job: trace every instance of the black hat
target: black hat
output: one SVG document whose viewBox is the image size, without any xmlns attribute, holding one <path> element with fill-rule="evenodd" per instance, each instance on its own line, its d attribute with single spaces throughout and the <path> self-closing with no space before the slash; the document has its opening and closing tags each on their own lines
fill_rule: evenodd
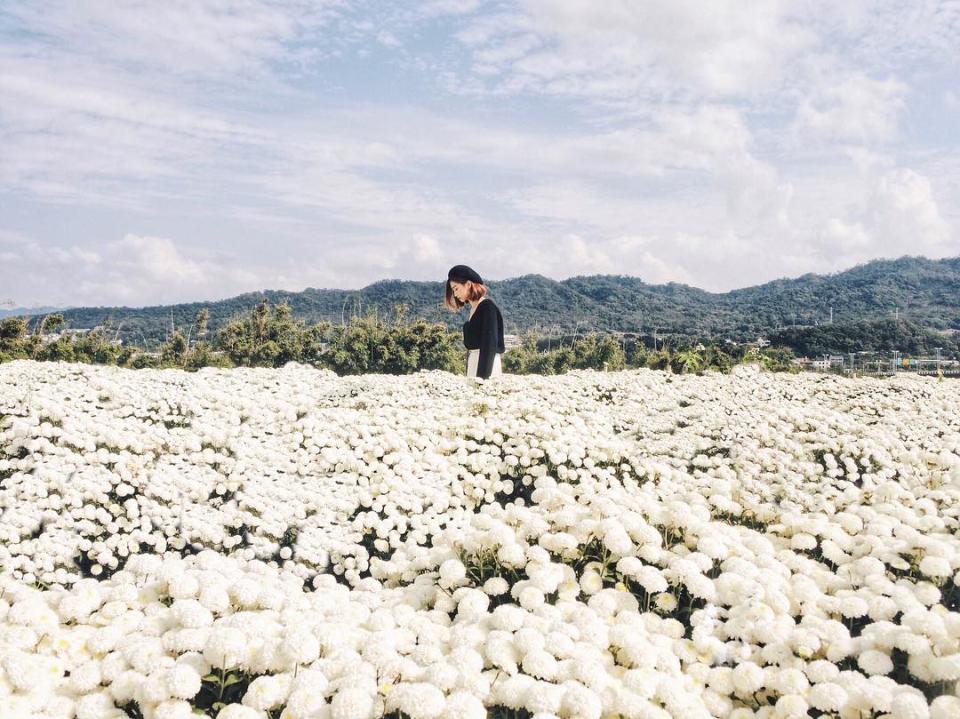
<svg viewBox="0 0 960 719">
<path fill-rule="evenodd" d="M 483 282 L 480 275 L 473 269 L 465 265 L 456 265 L 449 270 L 448 275 L 448 280 L 464 281 L 467 280 L 480 284 L 484 283 Z"/>
</svg>

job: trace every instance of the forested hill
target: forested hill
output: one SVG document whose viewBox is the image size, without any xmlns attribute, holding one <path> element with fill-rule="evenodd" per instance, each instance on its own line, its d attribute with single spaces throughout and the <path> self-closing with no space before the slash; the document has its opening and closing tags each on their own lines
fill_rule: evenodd
<svg viewBox="0 0 960 719">
<path fill-rule="evenodd" d="M 536 274 L 489 282 L 492 296 L 503 311 L 507 333 L 612 330 L 750 339 L 786 326 L 826 324 L 832 306 L 835 324 L 890 318 L 898 308 L 900 318 L 931 329 L 960 328 L 960 258 L 937 260 L 906 257 L 894 260 L 878 260 L 832 275 L 809 274 L 724 293 L 712 293 L 682 284 L 651 285 L 636 277 L 608 275 L 578 276 L 558 282 Z M 264 296 L 272 303 L 287 301 L 296 315 L 309 321 L 326 320 L 336 323 L 375 309 L 381 316 L 390 315 L 397 302 L 409 306 L 408 317 L 445 322 L 455 329 L 465 318 L 465 310 L 458 316 L 442 307 L 443 282 L 382 280 L 360 290 L 308 289 L 298 292 L 266 290 L 219 301 L 138 308 L 115 307 L 75 308 L 63 311 L 68 327 L 85 328 L 108 322 L 127 341 L 138 344 L 163 339 L 171 325 L 186 329 L 200 308 L 209 308 L 211 329 L 234 316 L 250 310 Z"/>
</svg>

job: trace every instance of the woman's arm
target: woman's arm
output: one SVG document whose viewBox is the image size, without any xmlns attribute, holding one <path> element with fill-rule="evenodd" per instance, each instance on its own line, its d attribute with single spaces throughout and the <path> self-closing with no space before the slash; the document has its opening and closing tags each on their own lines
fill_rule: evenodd
<svg viewBox="0 0 960 719">
<path fill-rule="evenodd" d="M 483 301 L 476 310 L 483 313 L 480 317 L 480 343 L 477 372 L 478 377 L 487 378 L 491 375 L 494 361 L 498 348 L 498 334 L 499 330 L 497 314 L 491 306 L 483 307 L 490 304 Z"/>
</svg>

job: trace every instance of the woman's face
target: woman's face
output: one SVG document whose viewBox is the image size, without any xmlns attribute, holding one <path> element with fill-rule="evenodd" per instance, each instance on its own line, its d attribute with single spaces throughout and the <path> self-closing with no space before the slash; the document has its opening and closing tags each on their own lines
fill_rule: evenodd
<svg viewBox="0 0 960 719">
<path fill-rule="evenodd" d="M 451 289 L 454 296 L 461 302 L 466 302 L 467 296 L 467 289 L 466 284 L 455 280 L 450 280 Z"/>
</svg>

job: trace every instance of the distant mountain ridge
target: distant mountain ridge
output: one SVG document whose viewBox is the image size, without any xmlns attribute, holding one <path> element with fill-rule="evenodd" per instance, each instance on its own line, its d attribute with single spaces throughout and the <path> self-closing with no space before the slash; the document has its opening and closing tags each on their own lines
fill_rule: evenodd
<svg viewBox="0 0 960 719">
<path fill-rule="evenodd" d="M 618 331 L 748 339 L 788 326 L 828 323 L 832 306 L 834 323 L 874 320 L 895 316 L 932 329 L 960 328 L 960 257 L 936 260 L 913 256 L 891 260 L 875 260 L 832 275 L 807 274 L 722 293 L 713 293 L 678 283 L 648 284 L 638 277 L 619 275 L 578 276 L 559 281 L 533 274 L 488 283 L 492 296 L 503 311 L 506 333 L 519 334 L 528 331 L 563 333 L 595 331 Z M 273 304 L 288 301 L 295 315 L 311 322 L 325 319 L 338 324 L 356 314 L 375 309 L 380 316 L 389 316 L 397 302 L 409 306 L 408 317 L 443 322 L 455 330 L 465 319 L 464 314 L 451 313 L 442 306 L 443 282 L 381 280 L 359 290 L 309 289 L 298 292 L 271 290 L 248 293 L 224 300 L 139 308 L 117 307 L 82 307 L 62 311 L 69 327 L 88 328 L 109 321 L 125 340 L 139 344 L 163 340 L 170 327 L 189 328 L 198 309 L 209 308 L 211 330 L 233 317 L 248 311 L 265 297 Z"/>
<path fill-rule="evenodd" d="M 64 307 L 42 306 L 40 307 L 20 307 L 8 308 L 0 307 L 0 319 L 10 316 L 18 316 L 44 314 L 65 311 L 70 308 Z"/>
</svg>

